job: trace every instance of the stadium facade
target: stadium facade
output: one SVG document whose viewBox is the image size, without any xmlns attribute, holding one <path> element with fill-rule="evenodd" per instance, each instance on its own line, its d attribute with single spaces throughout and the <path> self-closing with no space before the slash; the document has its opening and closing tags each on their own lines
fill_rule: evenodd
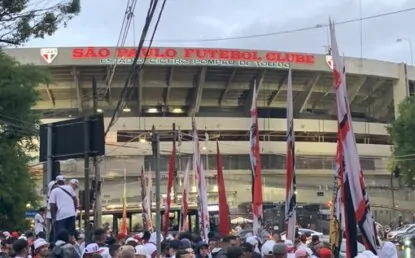
<svg viewBox="0 0 415 258">
<path fill-rule="evenodd" d="M 336 142 L 335 94 L 332 85 L 331 59 L 330 55 L 230 49 L 192 48 L 152 48 L 146 60 L 146 65 L 138 77 L 128 88 L 128 102 L 106 138 L 107 157 L 101 168 L 106 182 L 104 186 L 108 203 L 114 198 L 120 200 L 119 188 L 113 188 L 121 179 L 125 168 L 133 186 L 142 167 L 151 168 L 151 146 L 148 142 L 153 124 L 161 135 L 161 169 L 164 174 L 167 170 L 167 160 L 172 144 L 172 123 L 176 124 L 183 136 L 180 143 L 179 168 L 183 170 L 192 151 L 192 145 L 188 136 L 191 126 L 191 117 L 195 115 L 201 139 L 206 139 L 201 144 L 211 187 L 215 192 L 214 176 L 216 172 L 215 141 L 219 139 L 228 190 L 236 202 L 249 200 L 249 195 L 245 193 L 249 188 L 249 114 L 254 80 L 257 84 L 262 161 L 264 177 L 264 199 L 269 200 L 282 199 L 284 180 L 286 86 L 289 66 L 293 71 L 293 82 L 298 184 L 305 189 L 303 194 L 299 190 L 299 198 L 315 197 L 315 191 L 326 191 L 331 184 Z M 96 78 L 100 95 L 97 112 L 103 112 L 107 126 L 123 87 L 135 54 L 135 48 L 82 47 L 66 48 L 49 48 L 5 49 L 6 53 L 20 61 L 46 67 L 54 77 L 54 84 L 39 86 L 40 99 L 35 108 L 43 113 L 45 123 L 76 117 L 92 112 L 92 79 Z M 390 174 L 386 169 L 391 153 L 385 125 L 397 116 L 397 106 L 405 97 L 414 92 L 415 67 L 382 61 L 345 57 L 347 81 L 358 151 L 368 184 L 372 186 L 389 185 Z M 61 167 L 70 176 L 83 178 L 81 162 L 71 161 Z M 139 195 L 139 189 L 132 188 L 130 196 Z M 145 50 L 140 54 L 139 63 L 144 63 Z M 110 88 L 106 90 L 108 78 L 112 78 Z"/>
</svg>

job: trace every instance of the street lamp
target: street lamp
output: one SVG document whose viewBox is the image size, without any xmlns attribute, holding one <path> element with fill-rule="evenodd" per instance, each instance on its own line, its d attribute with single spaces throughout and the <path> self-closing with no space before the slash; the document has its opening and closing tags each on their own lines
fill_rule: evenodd
<svg viewBox="0 0 415 258">
<path fill-rule="evenodd" d="M 401 42 L 408 42 L 410 53 L 411 61 L 411 65 L 414 65 L 414 59 L 413 52 L 412 43 L 410 39 L 406 38 L 398 38 L 396 41 L 400 43 Z"/>
</svg>

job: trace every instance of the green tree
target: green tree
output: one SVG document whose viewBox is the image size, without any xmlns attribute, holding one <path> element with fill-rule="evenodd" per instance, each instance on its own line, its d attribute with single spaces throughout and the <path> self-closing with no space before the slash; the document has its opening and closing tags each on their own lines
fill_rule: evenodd
<svg viewBox="0 0 415 258">
<path fill-rule="evenodd" d="M 22 65 L 6 55 L 0 49 L 0 177 L 0 225 L 2 229 L 25 229 L 27 224 L 24 218 L 27 203 L 36 208 L 38 197 L 34 183 L 29 174 L 28 164 L 33 158 L 28 153 L 37 151 L 33 140 L 38 134 L 37 130 L 39 117 L 32 109 L 38 99 L 36 88 L 39 84 L 48 84 L 51 80 L 50 74 L 39 67 L 31 65 Z M 59 0 L 52 4 L 45 0 L 1 0 L 0 5 L 0 45 L 21 45 L 33 38 L 43 38 L 56 32 L 61 25 L 66 26 L 68 21 L 80 13 L 80 0 Z"/>
<path fill-rule="evenodd" d="M 405 183 L 411 186 L 415 185 L 415 96 L 409 96 L 398 106 L 399 117 L 390 124 L 387 128 L 388 133 L 392 143 L 392 150 L 394 158 L 393 162 L 395 166 L 399 166 L 401 174 Z"/>
<path fill-rule="evenodd" d="M 28 164 L 33 158 L 30 153 L 36 151 L 37 147 L 33 140 L 38 134 L 38 129 L 39 114 L 32 109 L 38 99 L 38 94 L 36 88 L 39 84 L 48 84 L 51 80 L 50 74 L 39 66 L 29 65 L 24 65 L 19 63 L 0 50 L 0 166 L 0 224 L 3 229 L 14 229 L 23 227 L 25 224 L 25 215 L 26 205 L 29 204 L 36 208 L 39 194 L 36 192 L 34 182 L 30 176 Z"/>
<path fill-rule="evenodd" d="M 39 0 L 2 0 L 0 3 L 0 42 L 4 45 L 20 45 L 27 42 L 32 38 L 43 38 L 51 35 L 57 31 L 60 25 L 66 26 L 68 21 L 70 20 L 80 12 L 80 0 L 58 0 L 58 3 L 52 4 L 47 4 L 53 1 Z"/>
</svg>

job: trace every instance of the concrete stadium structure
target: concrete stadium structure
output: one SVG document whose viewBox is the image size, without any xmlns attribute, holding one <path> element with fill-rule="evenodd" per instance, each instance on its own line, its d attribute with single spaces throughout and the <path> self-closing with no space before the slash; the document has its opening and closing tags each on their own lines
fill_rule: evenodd
<svg viewBox="0 0 415 258">
<path fill-rule="evenodd" d="M 208 140 L 201 143 L 208 176 L 214 177 L 216 170 L 215 154 L 216 150 L 215 141 L 220 139 L 228 190 L 238 192 L 235 203 L 249 200 L 249 195 L 245 194 L 249 186 L 248 131 L 250 122 L 249 115 L 254 80 L 257 84 L 262 163 L 265 185 L 264 194 L 265 200 L 282 201 L 282 191 L 279 195 L 274 188 L 281 187 L 284 173 L 286 85 L 289 66 L 293 71 L 294 109 L 295 120 L 298 186 L 309 187 L 311 192 L 328 190 L 334 165 L 334 158 L 336 145 L 335 94 L 332 86 L 331 57 L 327 55 L 248 50 L 189 48 L 154 48 L 149 51 L 145 67 L 128 88 L 128 102 L 107 137 L 106 160 L 102 165 L 106 203 L 116 203 L 120 196 L 119 186 L 124 168 L 131 179 L 136 178 L 142 166 L 151 167 L 151 145 L 147 142 L 152 125 L 161 133 L 162 172 L 166 173 L 168 155 L 171 149 L 171 130 L 174 122 L 183 134 L 183 139 L 180 145 L 179 166 L 182 171 L 192 150 L 192 144 L 187 136 L 191 128 L 191 117 L 195 115 L 201 138 Z M 96 78 L 99 93 L 98 112 L 104 113 L 107 126 L 130 68 L 135 52 L 134 48 L 79 47 L 75 48 L 51 48 L 5 49 L 8 54 L 23 63 L 31 63 L 45 67 L 53 74 L 54 84 L 39 86 L 40 99 L 35 109 L 43 111 L 45 123 L 76 117 L 92 111 L 92 79 Z M 414 91 L 415 67 L 393 63 L 366 59 L 346 58 L 348 92 L 359 154 L 368 184 L 375 188 L 390 184 L 390 174 L 386 168 L 391 153 L 385 125 L 397 116 L 397 106 L 403 99 Z M 71 161 L 61 167 L 65 174 L 82 179 L 83 174 L 81 162 Z M 299 190 L 299 198 L 315 199 L 315 195 L 308 193 L 303 196 Z M 130 196 L 139 196 L 139 189 L 133 189 Z M 144 62 L 144 50 L 140 55 L 139 62 Z M 411 196 L 401 201 L 412 201 Z M 107 89 L 109 77 L 112 83 Z M 214 192 L 214 179 L 211 185 Z"/>
</svg>

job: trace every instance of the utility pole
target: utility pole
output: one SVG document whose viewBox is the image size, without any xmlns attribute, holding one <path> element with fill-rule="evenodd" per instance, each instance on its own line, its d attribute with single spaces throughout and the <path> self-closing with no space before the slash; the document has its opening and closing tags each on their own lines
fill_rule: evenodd
<svg viewBox="0 0 415 258">
<path fill-rule="evenodd" d="M 95 229 L 103 227 L 102 226 L 102 216 L 101 183 L 101 175 L 100 171 L 99 162 L 96 156 L 94 156 L 93 159 L 94 170 L 95 174 L 94 176 L 95 182 L 94 193 L 95 199 L 94 220 L 94 227 Z M 98 104 L 97 85 L 95 77 L 94 76 L 92 81 L 93 105 L 93 114 L 96 115 L 97 113 Z"/>
<path fill-rule="evenodd" d="M 160 185 L 161 181 L 160 176 L 160 168 L 159 164 L 160 158 L 160 152 L 159 147 L 160 141 L 159 136 L 156 132 L 155 127 L 153 124 L 152 131 L 152 142 L 153 162 L 155 171 L 156 189 L 156 232 L 157 236 L 156 237 L 157 255 L 161 255 L 161 208 L 160 189 Z"/>
<path fill-rule="evenodd" d="M 390 184 L 392 199 L 392 220 L 396 219 L 395 218 L 395 206 L 396 208 L 395 199 L 394 193 L 393 178 L 393 173 L 391 173 L 390 180 Z"/>
<path fill-rule="evenodd" d="M 49 194 L 48 190 L 48 185 L 52 180 L 53 160 L 53 152 L 52 147 L 53 149 L 53 142 L 52 144 L 53 138 L 53 125 L 49 124 L 47 128 L 47 161 L 46 178 L 44 174 L 45 179 L 47 180 L 44 180 L 45 184 L 45 192 L 47 197 L 46 201 L 47 207 L 48 212 L 50 209 L 48 202 Z M 51 239 L 50 236 L 51 231 L 53 226 L 51 220 L 48 220 L 46 232 L 46 239 Z"/>
<path fill-rule="evenodd" d="M 88 116 L 84 116 L 84 188 L 85 192 L 84 199 L 85 208 L 84 219 L 85 235 L 87 242 L 91 240 L 90 229 L 90 220 L 89 222 L 90 216 L 90 181 L 89 183 L 90 177 L 90 161 L 89 130 L 89 118 Z"/>
<path fill-rule="evenodd" d="M 179 180 L 178 175 L 177 160 L 176 156 L 177 157 L 176 151 L 175 151 L 174 150 L 175 155 L 174 160 L 175 160 L 174 165 L 175 163 L 174 174 L 173 189 L 174 199 L 174 203 L 177 203 L 178 187 L 178 182 Z M 176 125 L 175 123 L 172 124 L 173 136 L 173 148 L 176 150 Z"/>
</svg>

